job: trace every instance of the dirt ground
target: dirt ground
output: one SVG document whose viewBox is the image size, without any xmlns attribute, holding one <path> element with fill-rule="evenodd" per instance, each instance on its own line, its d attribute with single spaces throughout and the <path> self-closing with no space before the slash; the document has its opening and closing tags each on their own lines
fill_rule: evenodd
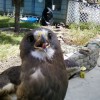
<svg viewBox="0 0 100 100">
<path fill-rule="evenodd" d="M 13 58 L 13 56 L 8 59 L 4 60 L 5 61 L 0 61 L 0 73 L 6 69 L 11 67 L 14 66 L 21 65 L 21 61 L 19 55 L 15 56 Z"/>
</svg>

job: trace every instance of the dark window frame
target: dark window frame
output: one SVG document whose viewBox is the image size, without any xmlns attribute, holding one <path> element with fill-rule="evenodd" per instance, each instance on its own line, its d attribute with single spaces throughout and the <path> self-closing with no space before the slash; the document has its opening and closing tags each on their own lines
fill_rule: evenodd
<svg viewBox="0 0 100 100">
<path fill-rule="evenodd" d="M 55 10 L 57 11 L 61 11 L 62 0 L 53 0 L 53 4 L 51 5 L 55 5 Z"/>
<path fill-rule="evenodd" d="M 52 10 L 57 11 L 61 11 L 62 1 L 63 0 L 45 0 L 45 7 L 50 7 Z M 54 4 L 55 8 L 55 9 L 52 8 Z M 48 5 L 48 3 L 49 3 L 49 4 Z"/>
</svg>

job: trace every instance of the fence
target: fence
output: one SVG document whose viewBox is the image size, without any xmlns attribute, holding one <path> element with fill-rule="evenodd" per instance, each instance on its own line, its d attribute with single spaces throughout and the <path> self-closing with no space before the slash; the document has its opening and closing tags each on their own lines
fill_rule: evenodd
<svg viewBox="0 0 100 100">
<path fill-rule="evenodd" d="M 98 4 L 91 4 L 80 2 L 73 1 L 69 1 L 68 7 L 67 20 L 67 24 L 74 23 L 79 24 L 81 22 L 90 22 L 98 24 L 100 24 L 100 5 Z"/>
</svg>

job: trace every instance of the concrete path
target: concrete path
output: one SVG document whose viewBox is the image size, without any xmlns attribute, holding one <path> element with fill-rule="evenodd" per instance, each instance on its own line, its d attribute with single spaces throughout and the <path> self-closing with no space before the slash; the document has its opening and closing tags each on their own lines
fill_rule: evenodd
<svg viewBox="0 0 100 100">
<path fill-rule="evenodd" d="M 100 67 L 96 67 L 90 71 L 87 73 L 86 72 L 86 76 L 85 79 L 83 79 L 79 77 L 71 79 L 69 82 L 68 90 L 66 95 L 65 100 L 100 100 Z"/>
</svg>

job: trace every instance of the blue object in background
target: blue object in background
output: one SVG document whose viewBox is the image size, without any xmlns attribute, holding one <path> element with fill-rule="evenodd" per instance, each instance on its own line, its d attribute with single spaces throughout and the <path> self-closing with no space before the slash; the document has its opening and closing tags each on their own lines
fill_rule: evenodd
<svg viewBox="0 0 100 100">
<path fill-rule="evenodd" d="M 40 21 L 39 20 L 39 18 L 35 17 L 24 17 L 19 19 L 24 22 L 28 22 L 32 23 Z"/>
</svg>

